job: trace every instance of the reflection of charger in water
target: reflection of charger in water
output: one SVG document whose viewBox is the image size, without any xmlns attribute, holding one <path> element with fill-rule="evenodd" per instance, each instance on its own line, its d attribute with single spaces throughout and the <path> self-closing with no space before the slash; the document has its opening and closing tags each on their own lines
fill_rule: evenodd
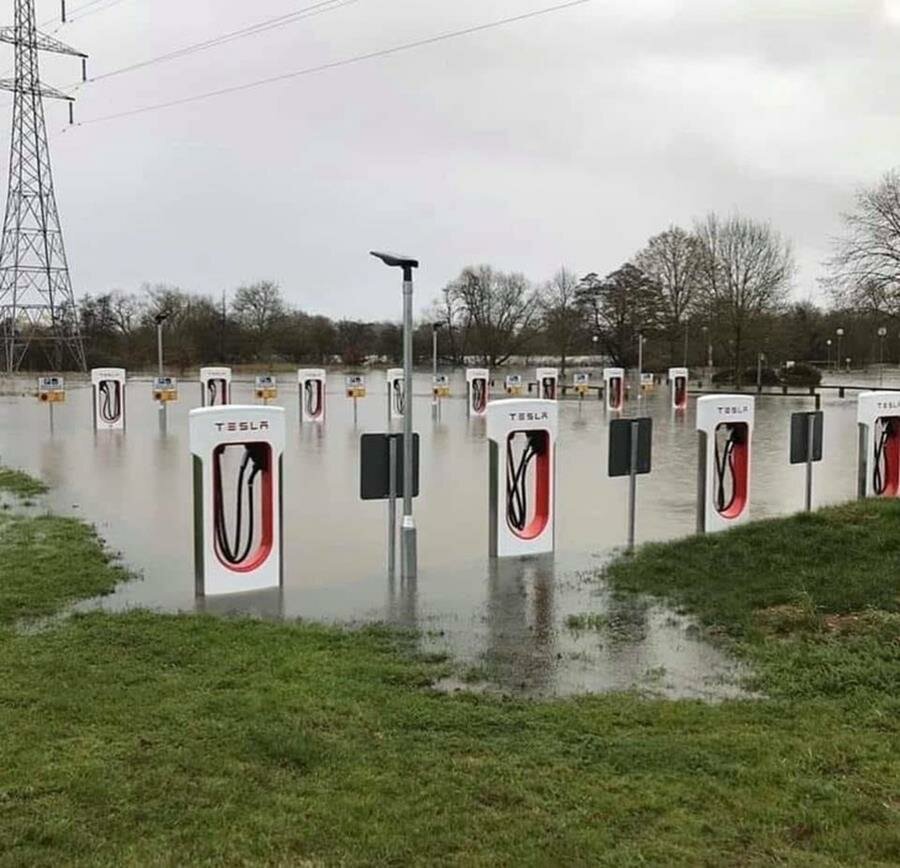
<svg viewBox="0 0 900 868">
<path fill-rule="evenodd" d="M 229 447 L 224 444 L 217 446 L 213 452 L 213 518 L 216 555 L 227 565 L 234 567 L 244 566 L 253 553 L 257 524 L 254 484 L 259 473 L 269 473 L 268 448 L 264 443 L 244 444 L 244 452 L 237 476 L 235 496 L 234 539 L 229 536 L 225 512 L 225 498 L 222 468 L 222 462 Z M 262 535 L 264 544 L 266 533 L 263 526 Z"/>
</svg>

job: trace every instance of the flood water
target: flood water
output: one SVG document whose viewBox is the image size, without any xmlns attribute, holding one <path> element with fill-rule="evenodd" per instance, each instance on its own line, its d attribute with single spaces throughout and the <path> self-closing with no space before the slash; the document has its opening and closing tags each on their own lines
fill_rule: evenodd
<svg viewBox="0 0 900 868">
<path fill-rule="evenodd" d="M 384 622 L 421 629 L 428 647 L 450 651 L 462 673 L 528 695 L 566 695 L 586 691 L 636 689 L 659 695 L 713 698 L 739 694 L 740 669 L 700 638 L 690 622 L 652 601 L 613 599 L 594 574 L 626 541 L 627 479 L 607 479 L 608 415 L 597 398 L 561 401 L 557 461 L 556 556 L 492 562 L 488 556 L 488 453 L 484 420 L 467 419 L 463 374 L 452 377 L 454 397 L 443 401 L 441 421 L 431 421 L 430 376 L 416 375 L 414 426 L 421 436 L 421 495 L 414 505 L 419 537 L 419 576 L 413 584 L 389 580 L 386 571 L 386 504 L 359 499 L 359 434 L 387 430 L 384 376 L 374 371 L 354 424 L 353 402 L 344 397 L 342 373 L 329 375 L 326 423 L 300 426 L 297 387 L 284 376 L 278 402 L 287 409 L 287 445 L 284 456 L 284 587 L 278 592 L 194 600 L 191 458 L 187 430 L 188 410 L 200 404 L 200 384 L 181 381 L 179 402 L 169 406 L 167 434 L 160 434 L 150 381 L 130 380 L 127 395 L 127 433 L 93 432 L 90 386 L 70 381 L 67 402 L 55 408 L 52 434 L 48 408 L 29 395 L 0 397 L 0 448 L 3 462 L 38 475 L 51 486 L 47 504 L 53 511 L 89 519 L 139 577 L 95 605 L 116 609 L 129 606 L 297 617 L 345 623 Z M 654 418 L 653 472 L 638 481 L 637 541 L 678 538 L 694 532 L 697 447 L 693 407 L 677 418 L 670 410 L 665 386 L 629 407 L 625 415 L 650 415 Z M 790 413 L 814 408 L 812 399 L 763 396 L 757 399 L 752 475 L 752 515 L 756 518 L 794 513 L 803 507 L 805 468 L 788 465 Z M 814 503 L 846 501 L 855 495 L 856 446 L 855 399 L 825 396 L 825 458 L 815 469 Z M 572 629 L 571 617 L 602 612 L 602 623 L 590 629 Z M 255 403 L 251 383 L 234 382 L 235 403 Z"/>
</svg>

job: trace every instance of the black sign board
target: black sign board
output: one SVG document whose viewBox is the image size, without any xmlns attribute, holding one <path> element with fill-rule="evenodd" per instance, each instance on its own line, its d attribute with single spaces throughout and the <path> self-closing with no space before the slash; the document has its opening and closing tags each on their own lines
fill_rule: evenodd
<svg viewBox="0 0 900 868">
<path fill-rule="evenodd" d="M 399 499 L 403 494 L 403 435 L 399 433 L 388 434 L 375 433 L 361 435 L 360 468 L 360 491 L 362 500 L 379 500 L 388 499 L 390 495 L 390 442 L 392 438 L 396 443 L 396 495 Z M 419 434 L 413 434 L 413 496 L 417 497 L 419 493 Z"/>
<path fill-rule="evenodd" d="M 808 459 L 814 462 L 822 461 L 823 451 L 823 411 L 800 412 L 793 413 L 791 417 L 790 464 L 796 464 L 807 463 Z M 808 455 L 810 428 L 811 423 L 813 427 L 813 449 L 811 459 Z"/>
<path fill-rule="evenodd" d="M 630 419 L 615 419 L 611 421 L 609 432 L 609 450 L 608 473 L 610 477 L 630 476 L 631 471 L 631 458 L 633 427 L 637 429 L 637 474 L 647 474 L 651 472 L 652 419 L 648 417 Z"/>
</svg>

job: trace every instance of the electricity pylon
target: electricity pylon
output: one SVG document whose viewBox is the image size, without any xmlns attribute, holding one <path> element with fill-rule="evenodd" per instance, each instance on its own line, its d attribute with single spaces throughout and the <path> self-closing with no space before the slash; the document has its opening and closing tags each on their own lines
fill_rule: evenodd
<svg viewBox="0 0 900 868">
<path fill-rule="evenodd" d="M 14 92 L 8 195 L 0 254 L 0 330 L 3 336 L 5 368 L 8 374 L 18 370 L 33 344 L 42 348 L 49 367 L 58 370 L 70 362 L 76 370 L 86 370 L 86 362 L 54 191 L 43 104 L 44 97 L 69 101 L 71 119 L 73 97 L 40 82 L 38 63 L 40 50 L 81 57 L 84 78 L 86 55 L 36 29 L 34 0 L 15 0 L 15 25 L 0 28 L 0 41 L 15 46 L 15 79 L 0 79 L 0 89 Z"/>
</svg>

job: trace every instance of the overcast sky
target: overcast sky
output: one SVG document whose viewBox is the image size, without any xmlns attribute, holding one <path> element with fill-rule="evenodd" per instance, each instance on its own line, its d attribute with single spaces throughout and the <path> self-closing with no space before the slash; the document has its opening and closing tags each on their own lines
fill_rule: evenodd
<svg viewBox="0 0 900 868">
<path fill-rule="evenodd" d="M 815 281 L 857 186 L 873 182 L 896 163 L 900 136 L 900 0 L 594 0 L 572 9 L 410 51 L 227 96 L 103 122 L 95 118 L 360 54 L 550 5 L 554 0 L 356 0 L 338 9 L 232 44 L 87 85 L 78 94 L 76 117 L 85 124 L 64 132 L 67 111 L 60 103 L 46 103 L 58 198 L 76 293 L 138 288 L 143 282 L 163 282 L 216 295 L 262 277 L 279 282 L 288 300 L 310 311 L 360 318 L 399 318 L 399 276 L 367 257 L 369 248 L 395 249 L 418 256 L 417 306 L 423 306 L 466 265 L 485 262 L 544 281 L 562 264 L 580 273 L 611 271 L 632 256 L 652 234 L 712 211 L 739 211 L 771 223 L 793 241 L 799 265 L 795 291 L 797 298 L 822 298 Z M 90 53 L 90 73 L 99 74 L 312 4 L 308 0 L 95 0 L 95 11 L 59 30 L 56 36 Z M 79 78 L 77 60 L 43 55 L 42 75 L 49 84 L 68 85 Z M 36 0 L 40 22 L 58 14 L 58 0 Z M 0 130 L 8 138 L 10 108 L 4 107 Z M 67 0 L 75 18 L 88 0 Z"/>
</svg>

